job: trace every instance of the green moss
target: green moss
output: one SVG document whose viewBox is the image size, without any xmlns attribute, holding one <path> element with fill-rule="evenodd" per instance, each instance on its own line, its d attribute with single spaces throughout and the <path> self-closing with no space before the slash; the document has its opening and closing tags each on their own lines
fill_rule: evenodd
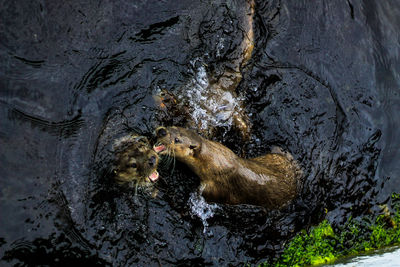
<svg viewBox="0 0 400 267">
<path fill-rule="evenodd" d="M 286 249 L 284 253 L 281 257 L 281 260 L 276 263 L 275 266 L 293 266 L 316 265 L 333 261 L 336 259 L 335 252 L 336 236 L 332 228 L 327 221 L 323 221 L 319 226 L 311 229 L 309 233 L 302 232 L 295 237 Z"/>
<path fill-rule="evenodd" d="M 351 219 L 335 233 L 330 224 L 325 220 L 317 226 L 313 227 L 307 232 L 303 230 L 298 234 L 294 238 L 288 245 L 281 256 L 276 262 L 263 264 L 263 266 L 299 266 L 318 265 L 330 263 L 341 257 L 354 255 L 389 246 L 400 244 L 400 194 L 392 193 L 392 206 L 395 212 L 391 214 L 385 206 L 382 207 L 383 214 L 378 216 L 376 219 L 371 221 L 366 217 L 361 220 L 355 220 Z"/>
</svg>

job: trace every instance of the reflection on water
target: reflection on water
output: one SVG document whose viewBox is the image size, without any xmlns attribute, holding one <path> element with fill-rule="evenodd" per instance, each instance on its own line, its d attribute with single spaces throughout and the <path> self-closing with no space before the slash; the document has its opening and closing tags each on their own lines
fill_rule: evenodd
<svg viewBox="0 0 400 267">
<path fill-rule="evenodd" d="M 386 1 L 256 1 L 253 19 L 243 23 L 252 13 L 243 14 L 244 1 L 133 1 L 120 0 L 111 2 L 59 1 L 2 1 L 0 12 L 0 195 L 0 257 L 3 264 L 50 265 L 84 263 L 99 265 L 231 265 L 256 264 L 280 255 L 285 243 L 299 231 L 326 218 L 333 226 L 343 224 L 348 218 L 373 213 L 377 204 L 384 204 L 392 192 L 400 192 L 399 174 L 400 140 L 399 114 L 400 100 L 399 53 L 400 4 Z M 144 192 L 117 186 L 109 176 L 113 140 L 132 132 L 150 137 L 159 124 L 185 124 L 178 117 L 188 114 L 188 124 L 223 126 L 214 131 L 212 138 L 247 156 L 259 156 L 278 146 L 288 151 L 300 162 L 305 174 L 303 188 L 295 202 L 283 210 L 266 212 L 261 207 L 211 205 L 190 198 L 200 183 L 190 170 L 177 163 L 173 175 L 166 171 L 156 185 L 158 193 L 155 198 Z M 190 112 L 178 110 L 173 116 L 156 105 L 153 95 L 159 88 L 171 93 L 191 108 Z M 232 109 L 253 127 L 246 139 L 232 129 Z M 244 33 L 250 33 L 243 25 L 253 25 L 255 45 L 246 51 Z M 207 101 L 209 95 L 219 97 L 227 103 Z M 226 86 L 222 91 L 212 87 L 216 84 Z M 243 60 L 250 53 L 252 58 Z"/>
</svg>

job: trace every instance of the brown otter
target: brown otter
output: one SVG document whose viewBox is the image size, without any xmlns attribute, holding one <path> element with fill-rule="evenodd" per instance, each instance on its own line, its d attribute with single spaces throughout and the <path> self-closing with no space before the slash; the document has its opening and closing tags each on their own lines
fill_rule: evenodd
<svg viewBox="0 0 400 267">
<path fill-rule="evenodd" d="M 113 169 L 114 177 L 119 184 L 132 183 L 138 186 L 149 186 L 158 179 L 159 175 L 157 169 L 159 158 L 157 154 L 151 147 L 146 137 L 133 135 L 127 135 L 114 142 L 113 147 L 115 157 Z"/>
<path fill-rule="evenodd" d="M 164 154 L 171 153 L 177 159 L 190 167 L 200 178 L 202 193 L 206 201 L 213 202 L 231 204 L 250 204 L 262 206 L 269 209 L 274 209 L 286 206 L 296 196 L 301 172 L 297 164 L 290 156 L 283 153 L 270 153 L 259 157 L 248 159 L 240 158 L 229 149 L 221 144 L 213 141 L 208 140 L 189 130 L 178 127 L 159 127 L 156 131 L 158 142 L 154 149 L 157 153 Z"/>
</svg>

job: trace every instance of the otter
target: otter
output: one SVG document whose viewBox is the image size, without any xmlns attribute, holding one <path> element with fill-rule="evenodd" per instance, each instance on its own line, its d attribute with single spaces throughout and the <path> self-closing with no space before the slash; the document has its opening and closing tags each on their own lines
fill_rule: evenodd
<svg viewBox="0 0 400 267">
<path fill-rule="evenodd" d="M 124 184 L 129 183 L 142 187 L 146 187 L 151 185 L 158 180 L 159 176 L 157 169 L 159 158 L 158 154 L 151 147 L 146 137 L 134 135 L 127 135 L 115 141 L 113 145 L 113 149 L 115 157 L 113 167 L 113 175 L 118 184 Z"/>
<path fill-rule="evenodd" d="M 228 148 L 221 144 L 204 138 L 192 131 L 184 128 L 176 127 L 160 127 L 156 129 L 156 134 L 158 139 L 154 149 L 159 155 L 171 154 L 178 160 L 187 165 L 200 179 L 201 189 L 203 197 L 209 202 L 229 204 L 249 204 L 262 206 L 268 209 L 276 209 L 285 207 L 296 197 L 301 175 L 301 171 L 294 159 L 288 154 L 282 152 L 276 153 L 269 153 L 259 157 L 247 159 L 241 158 Z"/>
</svg>

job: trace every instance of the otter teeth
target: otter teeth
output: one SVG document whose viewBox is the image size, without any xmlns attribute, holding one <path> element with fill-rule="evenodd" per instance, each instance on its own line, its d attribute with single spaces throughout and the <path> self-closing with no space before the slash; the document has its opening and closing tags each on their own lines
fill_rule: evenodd
<svg viewBox="0 0 400 267">
<path fill-rule="evenodd" d="M 160 146 L 154 146 L 153 148 L 156 153 L 159 153 L 165 150 L 167 148 L 163 145 L 158 145 Z"/>
<path fill-rule="evenodd" d="M 157 181 L 159 177 L 159 173 L 156 171 L 155 171 L 150 175 L 147 177 L 149 178 L 151 182 L 153 182 Z"/>
</svg>

